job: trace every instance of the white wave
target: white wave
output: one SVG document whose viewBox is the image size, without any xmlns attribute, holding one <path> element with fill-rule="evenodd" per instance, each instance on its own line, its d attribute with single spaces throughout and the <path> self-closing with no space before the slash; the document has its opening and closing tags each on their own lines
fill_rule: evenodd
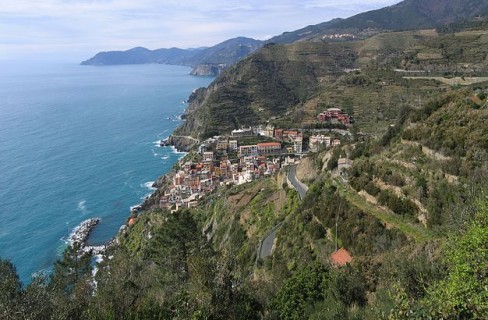
<svg viewBox="0 0 488 320">
<path fill-rule="evenodd" d="M 98 254 L 94 256 L 95 264 L 92 270 L 92 276 L 94 279 L 96 275 L 98 271 L 98 264 L 100 264 L 104 259 L 102 254 Z M 97 282 L 94 280 L 93 280 L 95 287 L 96 290 Z"/>
<path fill-rule="evenodd" d="M 31 278 L 34 278 L 40 276 L 47 277 L 52 271 L 51 267 L 46 267 L 48 268 L 44 268 L 35 272 L 31 273 Z"/>
<path fill-rule="evenodd" d="M 160 140 L 154 141 L 151 143 L 156 147 L 162 147 L 161 145 L 161 141 L 167 141 L 169 138 L 169 136 L 164 136 L 166 137 L 162 137 Z"/>
<path fill-rule="evenodd" d="M 155 150 L 151 148 L 151 150 L 153 154 L 154 157 L 157 157 L 161 155 L 159 154 L 158 153 L 154 151 Z"/>
<path fill-rule="evenodd" d="M 85 215 L 86 214 L 89 212 L 86 206 L 86 200 L 83 200 L 79 201 L 79 202 L 77 206 L 77 210 L 81 212 L 81 213 Z"/>
<path fill-rule="evenodd" d="M 153 186 L 153 185 L 155 181 L 149 181 L 141 185 L 141 187 L 144 187 L 148 189 L 153 191 L 158 189 L 154 187 Z"/>
<path fill-rule="evenodd" d="M 171 146 L 172 152 L 174 154 L 186 155 L 189 153 L 185 152 L 179 151 L 173 146 Z"/>
</svg>

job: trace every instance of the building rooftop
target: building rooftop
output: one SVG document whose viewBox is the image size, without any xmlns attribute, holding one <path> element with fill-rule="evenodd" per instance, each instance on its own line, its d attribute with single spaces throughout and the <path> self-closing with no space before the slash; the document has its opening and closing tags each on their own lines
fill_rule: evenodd
<svg viewBox="0 0 488 320">
<path fill-rule="evenodd" d="M 282 145 L 278 142 L 266 142 L 262 143 L 258 143 L 257 146 L 259 147 L 274 146 L 280 146 Z"/>
<path fill-rule="evenodd" d="M 332 253 L 330 257 L 332 264 L 336 266 L 343 266 L 352 261 L 352 258 L 350 254 L 346 249 L 342 248 L 340 248 L 340 249 Z"/>
</svg>

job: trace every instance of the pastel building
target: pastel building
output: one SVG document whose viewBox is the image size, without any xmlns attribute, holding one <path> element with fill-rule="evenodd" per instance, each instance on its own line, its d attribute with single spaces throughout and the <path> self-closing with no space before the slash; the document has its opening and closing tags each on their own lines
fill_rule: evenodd
<svg viewBox="0 0 488 320">
<path fill-rule="evenodd" d="M 258 143 L 257 146 L 257 150 L 259 154 L 276 154 L 280 152 L 281 150 L 281 143 L 277 142 L 267 142 L 263 143 Z"/>
</svg>

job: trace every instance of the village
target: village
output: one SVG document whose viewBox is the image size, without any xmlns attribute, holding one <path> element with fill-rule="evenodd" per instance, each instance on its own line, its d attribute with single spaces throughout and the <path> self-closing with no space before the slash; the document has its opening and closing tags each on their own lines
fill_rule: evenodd
<svg viewBox="0 0 488 320">
<path fill-rule="evenodd" d="M 277 128 L 269 124 L 265 126 L 250 127 L 233 130 L 227 135 L 215 136 L 200 143 L 197 152 L 190 157 L 183 157 L 175 167 L 175 171 L 171 176 L 171 181 L 159 199 L 159 208 L 176 211 L 182 208 L 191 208 L 197 206 L 199 198 L 223 185 L 240 185 L 276 173 L 282 168 L 296 163 L 304 154 L 332 148 L 341 144 L 341 136 L 345 136 L 344 132 L 338 134 L 329 129 L 328 134 L 305 132 L 301 130 Z M 352 121 L 351 117 L 338 108 L 330 108 L 316 116 L 318 122 L 340 123 L 348 126 Z"/>
</svg>

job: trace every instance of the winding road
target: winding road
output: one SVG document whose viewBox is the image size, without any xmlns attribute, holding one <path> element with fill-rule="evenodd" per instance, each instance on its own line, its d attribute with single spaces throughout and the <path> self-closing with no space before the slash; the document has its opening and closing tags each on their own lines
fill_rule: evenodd
<svg viewBox="0 0 488 320">
<path fill-rule="evenodd" d="M 283 223 L 281 222 L 275 226 L 266 236 L 263 240 L 260 241 L 259 256 L 260 260 L 272 254 L 272 252 L 274 241 L 276 237 L 277 232 Z"/>
<path fill-rule="evenodd" d="M 283 222 L 280 222 L 272 228 L 260 243 L 258 251 L 258 258 L 263 259 L 266 257 L 271 255 L 272 253 L 274 241 L 276 237 L 277 232 L 281 226 Z M 288 172 L 287 177 L 290 182 L 296 191 L 299 193 L 300 199 L 304 198 L 308 188 L 306 185 L 299 181 L 296 175 L 296 165 L 290 167 L 290 169 Z"/>
<path fill-rule="evenodd" d="M 300 181 L 298 179 L 296 176 L 296 165 L 292 165 L 294 166 L 291 166 L 289 171 L 288 174 L 288 179 L 293 186 L 295 190 L 299 193 L 301 199 L 303 200 L 308 189 L 308 187 Z"/>
</svg>

